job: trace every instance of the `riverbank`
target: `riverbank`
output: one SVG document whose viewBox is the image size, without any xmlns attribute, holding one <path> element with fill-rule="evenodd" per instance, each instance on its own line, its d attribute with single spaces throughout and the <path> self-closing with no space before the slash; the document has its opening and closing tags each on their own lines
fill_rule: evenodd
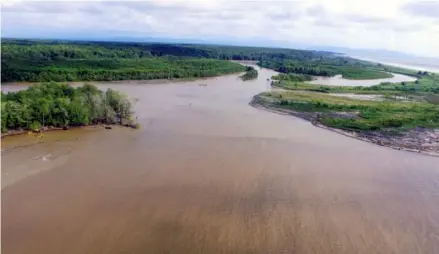
<svg viewBox="0 0 439 254">
<path fill-rule="evenodd" d="M 336 112 L 324 111 L 320 112 L 309 110 L 303 111 L 282 107 L 274 101 L 277 99 L 270 99 L 264 96 L 264 92 L 253 97 L 250 105 L 256 108 L 261 109 L 280 114 L 289 115 L 301 118 L 310 122 L 315 126 L 335 132 L 349 137 L 398 150 L 420 153 L 432 156 L 439 156 L 439 128 L 425 128 L 417 127 L 401 132 L 396 132 L 396 128 L 390 128 L 378 130 L 359 130 L 347 129 L 337 122 L 338 119 L 348 120 L 358 118 L 359 112 Z M 333 127 L 334 123 L 339 124 L 339 128 Z M 330 119 L 336 121 L 327 121 Z"/>
<path fill-rule="evenodd" d="M 73 86 L 81 86 L 85 84 L 97 85 L 100 84 L 119 84 L 124 85 L 128 84 L 139 85 L 147 85 L 168 84 L 198 81 L 205 81 L 221 77 L 229 76 L 233 76 L 246 72 L 241 71 L 239 72 L 224 74 L 220 74 L 216 76 L 204 77 L 191 77 L 183 78 L 161 79 L 156 79 L 134 80 L 130 79 L 126 80 L 100 81 L 86 81 L 88 80 L 80 81 L 72 81 L 52 82 L 49 83 L 66 84 Z M 12 91 L 20 90 L 24 89 L 33 85 L 37 85 L 46 82 L 30 82 L 25 81 L 21 82 L 1 82 L 2 88 L 1 86 L 2 91 L 8 92 L 10 90 L 3 88 L 12 88 L 16 87 L 18 89 L 9 89 Z"/>
<path fill-rule="evenodd" d="M 65 84 L 51 83 L 46 83 L 29 87 L 25 90 L 18 92 L 14 92 L 2 93 L 1 110 L 1 127 L 2 137 L 23 134 L 29 131 L 37 133 L 54 130 L 67 129 L 73 126 L 85 126 L 99 124 L 109 125 L 118 124 L 138 128 L 138 122 L 134 121 L 133 106 L 138 100 L 129 97 L 125 94 L 108 88 L 105 92 L 100 90 L 95 86 L 87 84 L 79 87 L 72 87 Z"/>
<path fill-rule="evenodd" d="M 3 252 L 20 254 L 99 253 L 144 253 L 146 249 L 153 253 L 191 253 L 199 251 L 214 253 L 317 253 L 336 254 L 380 251 L 384 253 L 435 253 L 439 245 L 434 233 L 439 207 L 437 200 L 439 172 L 439 158 L 387 149 L 315 127 L 300 119 L 264 112 L 247 105 L 254 95 L 269 89 L 269 78 L 277 73 L 267 69 L 258 70 L 258 78 L 246 84 L 236 75 L 209 79 L 205 88 L 195 83 L 145 86 L 134 84 L 118 85 L 104 82 L 96 86 L 101 90 L 114 89 L 139 99 L 134 108 L 142 127 L 139 131 L 121 127 L 109 131 L 95 128 L 75 129 L 48 133 L 40 139 L 27 135 L 3 138 L 3 148 L 40 142 L 41 144 L 2 151 L 2 228 Z M 40 244 L 49 241 L 54 244 Z"/>
<path fill-rule="evenodd" d="M 37 130 L 24 129 L 12 130 L 8 130 L 7 132 L 1 133 L 1 138 L 14 136 L 21 135 L 25 134 L 34 135 L 38 137 L 46 132 L 60 131 L 64 131 L 73 129 L 90 128 L 113 129 L 113 127 L 119 126 L 122 127 L 126 127 L 134 129 L 139 129 L 141 125 L 135 124 L 88 124 L 90 125 L 75 126 L 57 127 L 51 126 L 43 127 Z"/>
<path fill-rule="evenodd" d="M 200 81 L 200 84 L 204 84 L 203 82 L 223 77 L 240 75 L 246 72 L 243 71 L 233 73 L 221 74 L 216 76 L 204 77 L 173 78 L 171 79 L 158 79 L 136 80 L 125 80 L 103 81 L 79 81 L 57 82 L 51 82 L 49 83 L 66 84 L 70 86 L 75 87 L 83 86 L 84 84 L 97 85 L 104 84 L 127 85 L 165 85 L 179 83 L 191 82 Z M 29 87 L 37 85 L 46 82 L 32 82 L 25 81 L 21 82 L 1 82 L 1 91 L 6 93 L 11 92 L 15 92 L 21 90 L 27 89 Z M 233 61 L 244 65 L 248 64 L 247 63 L 239 61 Z"/>
<path fill-rule="evenodd" d="M 393 73 L 388 73 L 392 75 L 390 77 L 368 78 L 360 78 L 350 79 L 345 77 L 341 75 L 337 75 L 330 77 L 316 77 L 311 81 L 307 82 L 310 84 L 317 85 L 342 86 L 372 86 L 387 82 L 393 83 L 404 82 L 416 82 L 417 78 L 401 74 Z"/>
<path fill-rule="evenodd" d="M 437 85 L 439 81 L 439 76 L 431 73 L 416 73 L 418 79 L 412 82 L 395 82 L 397 83 L 386 82 L 369 86 L 366 84 L 359 83 L 354 86 L 350 83 L 343 83 L 337 84 L 329 82 L 329 80 L 335 80 L 330 78 L 328 80 L 329 84 L 322 84 L 325 82 L 316 82 L 321 84 L 315 84 L 311 82 L 303 81 L 293 81 L 286 79 L 278 78 L 282 76 L 278 76 L 273 77 L 272 85 L 287 90 L 306 91 L 310 91 L 326 93 L 344 93 L 367 94 L 398 95 L 408 96 L 417 95 L 424 95 L 439 94 L 439 88 Z"/>
</svg>

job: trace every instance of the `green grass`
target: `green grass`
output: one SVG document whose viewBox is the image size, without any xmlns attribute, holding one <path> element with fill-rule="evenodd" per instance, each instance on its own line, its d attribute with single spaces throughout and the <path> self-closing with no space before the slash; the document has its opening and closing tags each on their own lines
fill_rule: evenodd
<svg viewBox="0 0 439 254">
<path fill-rule="evenodd" d="M 384 94 L 395 95 L 403 95 L 403 91 L 389 90 L 377 90 L 359 86 L 360 87 L 348 86 L 335 86 L 323 85 L 313 84 L 302 82 L 296 82 L 282 81 L 280 82 L 274 82 L 274 86 L 284 89 L 289 90 L 305 91 L 325 93 L 343 93 L 366 94 L 379 94 L 386 95 Z"/>
<path fill-rule="evenodd" d="M 282 79 L 273 84 L 278 87 L 288 90 L 295 90 L 310 91 L 326 93 L 345 93 L 366 94 L 399 95 L 404 95 L 404 96 L 412 94 L 424 95 L 431 94 L 439 94 L 439 75 L 435 74 L 428 74 L 426 75 L 419 75 L 417 81 L 410 82 L 388 83 L 388 82 L 377 85 L 367 87 L 365 86 L 333 86 L 312 84 L 305 82 L 301 82 L 291 81 L 287 79 Z M 273 78 L 277 77 L 279 76 L 275 76 Z"/>
<path fill-rule="evenodd" d="M 412 82 L 386 83 L 368 87 L 358 86 L 337 86 L 319 85 L 282 79 L 273 84 L 276 86 L 290 91 L 287 92 L 267 93 L 262 96 L 270 99 L 272 105 L 302 112 L 318 112 L 323 113 L 319 121 L 328 126 L 343 129 L 361 131 L 382 131 L 391 129 L 397 132 L 417 127 L 434 128 L 439 128 L 439 75 L 432 73 L 427 73 L 395 67 L 381 66 L 384 70 L 417 77 L 417 81 Z M 328 93 L 336 93 L 369 94 L 382 95 L 383 101 L 371 100 L 362 100 L 344 97 L 333 96 Z M 349 112 L 354 117 L 338 117 L 332 113 Z M 401 96 L 412 99 L 410 101 L 400 101 L 391 96 Z"/>
<path fill-rule="evenodd" d="M 404 131 L 416 127 L 435 128 L 439 127 L 439 106 L 425 102 L 417 102 L 387 101 L 360 100 L 343 97 L 338 97 L 320 93 L 297 91 L 291 91 L 287 92 L 269 92 L 261 94 L 260 98 L 273 106 L 301 112 L 308 112 L 312 113 L 319 112 L 323 114 L 319 119 L 320 122 L 331 127 L 350 130 L 363 131 L 376 131 L 385 130 Z M 352 117 L 337 117 L 329 113 L 339 113 L 346 112 Z"/>
</svg>

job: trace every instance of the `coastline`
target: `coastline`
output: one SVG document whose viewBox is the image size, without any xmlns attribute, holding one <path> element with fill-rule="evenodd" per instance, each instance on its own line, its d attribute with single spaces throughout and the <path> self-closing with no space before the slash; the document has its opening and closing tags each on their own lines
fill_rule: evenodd
<svg viewBox="0 0 439 254">
<path fill-rule="evenodd" d="M 324 125 L 320 123 L 316 120 L 317 114 L 294 111 L 292 110 L 279 108 L 271 106 L 270 103 L 266 103 L 261 100 L 256 94 L 249 104 L 251 106 L 257 109 L 278 114 L 294 116 L 310 122 L 312 124 L 317 127 L 331 131 L 345 136 L 377 145 L 397 150 L 404 151 L 421 154 L 429 156 L 439 157 L 439 151 L 431 151 L 419 149 L 421 147 L 417 147 L 418 149 L 400 144 L 391 143 L 390 141 L 383 136 L 368 136 L 363 133 L 345 130 L 334 128 Z"/>
</svg>

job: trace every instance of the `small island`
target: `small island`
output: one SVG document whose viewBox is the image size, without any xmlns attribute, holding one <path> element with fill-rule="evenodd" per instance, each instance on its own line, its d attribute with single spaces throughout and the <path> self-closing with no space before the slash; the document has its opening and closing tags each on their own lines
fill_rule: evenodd
<svg viewBox="0 0 439 254">
<path fill-rule="evenodd" d="M 247 65 L 245 74 L 241 75 L 240 78 L 244 81 L 250 80 L 257 79 L 258 75 L 258 71 L 253 67 L 252 66 L 248 66 Z"/>
</svg>

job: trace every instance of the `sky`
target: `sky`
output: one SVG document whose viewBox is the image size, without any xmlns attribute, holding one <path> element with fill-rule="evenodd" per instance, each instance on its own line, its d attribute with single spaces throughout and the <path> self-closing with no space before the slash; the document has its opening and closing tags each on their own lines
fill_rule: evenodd
<svg viewBox="0 0 439 254">
<path fill-rule="evenodd" d="M 115 1 L 34 1 L 2 0 L 1 22 L 2 36 L 6 37 L 103 39 L 120 38 L 158 38 L 195 39 L 212 43 L 222 43 L 309 48 L 327 46 L 356 48 L 393 50 L 420 56 L 439 57 L 439 0 L 427 1 L 401 0 L 343 0 L 265 1 L 201 0 L 196 1 L 180 0 Z"/>
</svg>

